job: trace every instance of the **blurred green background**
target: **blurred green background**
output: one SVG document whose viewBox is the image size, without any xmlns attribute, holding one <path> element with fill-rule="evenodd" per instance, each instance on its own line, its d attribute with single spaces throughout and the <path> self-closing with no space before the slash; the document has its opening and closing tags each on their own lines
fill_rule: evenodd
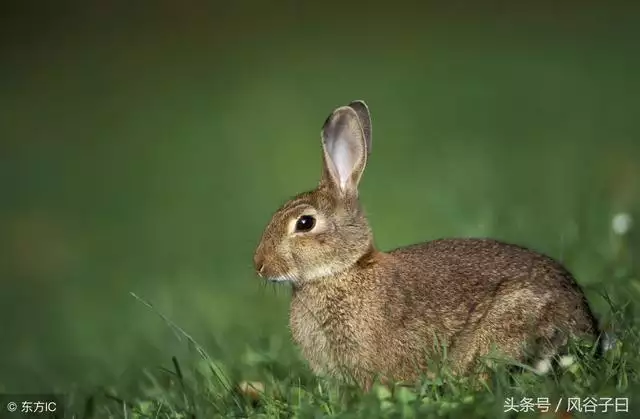
<svg viewBox="0 0 640 419">
<path fill-rule="evenodd" d="M 252 253 L 272 212 L 289 197 L 316 184 L 320 171 L 319 128 L 331 110 L 354 99 L 366 99 L 373 116 L 373 152 L 360 189 L 380 249 L 446 236 L 491 236 L 527 245 L 564 261 L 586 287 L 617 286 L 600 268 L 611 253 L 610 219 L 617 211 L 638 215 L 640 162 L 640 66 L 638 13 L 622 3 L 596 7 L 582 2 L 519 4 L 449 2 L 447 6 L 428 4 L 326 2 L 247 2 L 159 2 L 130 5 L 101 0 L 77 6 L 32 1 L 2 6 L 0 22 L 0 391 L 21 391 L 116 383 L 134 371 L 161 365 L 186 347 L 160 318 L 130 295 L 133 291 L 194 336 L 214 356 L 240 366 L 252 351 L 271 351 L 285 357 L 295 356 L 287 329 L 288 290 L 261 286 L 252 269 Z M 598 311 L 604 310 L 596 292 L 588 295 Z"/>
</svg>

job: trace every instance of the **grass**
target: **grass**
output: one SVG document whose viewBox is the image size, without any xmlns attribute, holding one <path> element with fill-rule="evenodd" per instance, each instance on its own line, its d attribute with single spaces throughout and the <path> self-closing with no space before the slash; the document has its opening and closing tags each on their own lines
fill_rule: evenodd
<svg viewBox="0 0 640 419">
<path fill-rule="evenodd" d="M 605 269 L 618 277 L 616 283 L 627 283 L 627 287 L 608 288 L 601 285 L 597 291 L 609 309 L 600 316 L 607 331 L 615 335 L 615 345 L 599 356 L 595 346 L 573 342 L 568 350 L 577 361 L 568 366 L 556 365 L 554 369 L 542 376 L 525 367 L 514 369 L 512 365 L 500 360 L 485 360 L 490 373 L 488 382 L 481 382 L 472 377 L 454 377 L 449 373 L 446 362 L 434 366 L 438 372 L 435 378 L 423 380 L 414 386 L 386 386 L 378 384 L 368 393 L 354 386 L 313 376 L 299 357 L 282 357 L 267 346 L 246 356 L 240 369 L 213 358 L 192 336 L 138 295 L 131 294 L 142 306 L 156 313 L 162 320 L 189 349 L 189 354 L 181 360 L 174 356 L 166 367 L 159 367 L 153 371 L 141 371 L 128 388 L 99 389 L 91 394 L 79 392 L 70 401 L 70 409 L 83 418 L 167 418 L 259 417 L 272 418 L 324 417 L 356 417 L 360 418 L 391 417 L 515 418 L 524 417 L 618 417 L 625 410 L 631 415 L 639 410 L 640 378 L 640 330 L 638 278 L 629 259 L 617 258 Z M 631 242 L 620 236 L 615 254 L 632 253 Z M 261 379 L 247 382 L 245 374 Z"/>
</svg>

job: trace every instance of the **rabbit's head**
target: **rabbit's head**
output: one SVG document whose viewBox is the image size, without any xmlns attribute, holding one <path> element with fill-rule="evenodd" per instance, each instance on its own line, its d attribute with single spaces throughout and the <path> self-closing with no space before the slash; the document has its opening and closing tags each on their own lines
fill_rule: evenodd
<svg viewBox="0 0 640 419">
<path fill-rule="evenodd" d="M 373 239 L 367 220 L 358 200 L 358 186 L 371 149 L 371 121 L 368 109 L 364 102 L 356 101 L 346 106 L 337 108 L 327 119 L 322 129 L 323 168 L 321 180 L 317 188 L 294 197 L 280 208 L 273 216 L 266 228 L 254 256 L 255 268 L 260 276 L 273 281 L 289 281 L 300 283 L 334 275 L 352 266 L 372 249 Z"/>
</svg>

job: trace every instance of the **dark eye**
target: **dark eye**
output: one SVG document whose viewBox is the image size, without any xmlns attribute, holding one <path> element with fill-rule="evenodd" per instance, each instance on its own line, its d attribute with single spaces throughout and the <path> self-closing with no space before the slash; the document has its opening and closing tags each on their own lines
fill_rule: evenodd
<svg viewBox="0 0 640 419">
<path fill-rule="evenodd" d="M 314 217 L 309 215 L 303 215 L 296 221 L 295 230 L 299 232 L 307 232 L 311 230 L 312 230 L 315 225 L 316 221 Z"/>
</svg>

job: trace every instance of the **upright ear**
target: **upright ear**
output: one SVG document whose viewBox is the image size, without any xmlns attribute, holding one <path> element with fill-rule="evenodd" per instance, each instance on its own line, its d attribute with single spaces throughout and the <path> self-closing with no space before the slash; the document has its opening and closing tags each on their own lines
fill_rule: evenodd
<svg viewBox="0 0 640 419">
<path fill-rule="evenodd" d="M 326 120 L 322 130 L 322 143 L 324 155 L 324 163 L 323 182 L 329 185 L 340 195 L 357 195 L 357 187 L 365 167 L 367 158 L 367 149 L 364 131 L 357 111 L 352 106 L 345 106 L 336 109 Z"/>
<path fill-rule="evenodd" d="M 349 106 L 355 110 L 357 114 L 364 133 L 365 143 L 366 144 L 367 156 L 369 156 L 371 152 L 372 142 L 372 131 L 371 116 L 368 107 L 364 101 L 360 100 L 357 100 L 350 103 Z"/>
</svg>

